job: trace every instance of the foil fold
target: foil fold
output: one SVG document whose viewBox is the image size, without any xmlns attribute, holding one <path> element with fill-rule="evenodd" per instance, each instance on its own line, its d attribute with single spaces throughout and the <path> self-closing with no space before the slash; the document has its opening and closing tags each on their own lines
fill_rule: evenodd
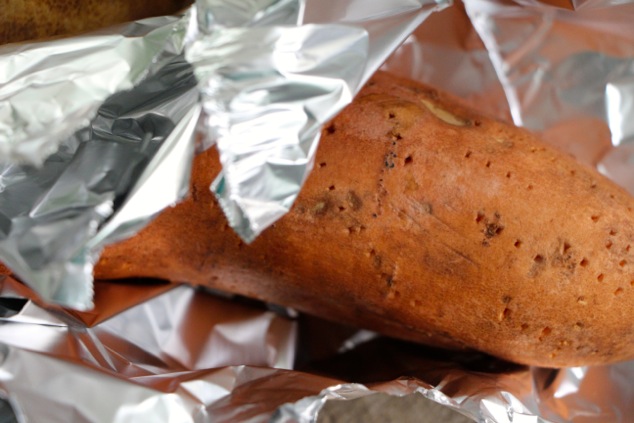
<svg viewBox="0 0 634 423">
<path fill-rule="evenodd" d="M 245 240 L 250 241 L 289 210 L 311 168 L 322 124 L 351 101 L 367 57 L 367 34 L 362 30 L 345 26 L 323 25 L 307 25 L 295 28 L 281 28 L 273 27 L 224 30 L 220 33 L 201 38 L 188 48 L 186 58 L 193 66 L 201 87 L 201 100 L 204 113 L 207 139 L 217 145 L 223 170 L 212 187 L 232 226 Z"/>
<path fill-rule="evenodd" d="M 267 308 L 264 304 L 233 298 L 222 298 L 192 287 L 147 281 L 143 284 L 124 282 L 117 284 L 102 282 L 96 283 L 96 307 L 90 312 L 73 311 L 40 302 L 31 290 L 10 277 L 0 279 L 0 385 L 2 418 L 20 423 L 35 421 L 71 421 L 91 423 L 126 423 L 132 421 L 224 422 L 247 421 L 292 422 L 320 422 L 320 414 L 330 401 L 350 401 L 379 393 L 398 398 L 421 396 L 479 422 L 626 422 L 634 414 L 632 402 L 634 367 L 632 363 L 590 368 L 550 369 L 526 368 L 472 352 L 448 352 L 381 337 L 357 337 L 353 329 L 345 334 L 335 324 L 323 321 L 316 324 Z M 323 351 L 319 357 L 298 361 L 301 333 L 304 339 L 319 341 Z"/>
<path fill-rule="evenodd" d="M 41 165 L 45 159 L 56 151 L 60 143 L 76 131 L 87 126 L 101 104 L 112 94 L 130 89 L 153 70 L 161 66 L 161 57 L 166 51 L 177 52 L 182 49 L 182 38 L 176 34 L 183 31 L 183 22 L 171 17 L 160 17 L 137 22 L 119 31 L 108 33 L 95 33 L 80 40 L 71 38 L 19 45 L 10 44 L 0 47 L 0 162 L 18 162 L 33 165 Z"/>
<path fill-rule="evenodd" d="M 189 64 L 179 55 L 173 55 L 171 61 L 164 60 L 162 67 L 133 89 L 113 95 L 101 105 L 90 127 L 82 129 L 64 141 L 57 152 L 47 158 L 39 167 L 23 164 L 9 164 L 0 169 L 4 188 L 0 193 L 0 214 L 4 223 L 0 239 L 0 252 L 3 262 L 47 300 L 79 309 L 91 308 L 93 265 L 104 242 L 122 238 L 138 231 L 150 218 L 173 203 L 187 191 L 191 162 L 194 152 L 193 134 L 198 117 L 196 82 Z"/>
</svg>

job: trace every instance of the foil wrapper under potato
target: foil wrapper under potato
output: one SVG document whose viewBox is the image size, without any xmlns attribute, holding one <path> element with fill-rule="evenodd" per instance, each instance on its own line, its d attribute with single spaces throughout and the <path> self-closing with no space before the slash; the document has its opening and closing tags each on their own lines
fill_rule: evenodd
<svg viewBox="0 0 634 423">
<path fill-rule="evenodd" d="M 2 352 L 0 379 L 5 421 L 315 421 L 327 399 L 350 400 L 381 391 L 395 396 L 418 393 L 478 421 L 626 422 L 633 419 L 633 364 L 556 370 L 522 368 L 487 357 L 439 352 L 332 325 L 229 299 L 218 298 L 186 286 L 97 284 L 93 311 L 70 311 L 50 303 L 88 310 L 92 299 L 91 270 L 102 246 L 133 234 L 159 212 L 186 194 L 191 158 L 199 148 L 219 148 L 224 170 L 212 186 L 233 227 L 248 241 L 288 210 L 311 167 L 321 125 L 343 107 L 383 61 L 387 70 L 431 83 L 459 95 L 484 111 L 528 127 L 633 191 L 630 153 L 634 58 L 633 6 L 599 1 L 558 4 L 472 0 L 453 5 L 432 2 L 288 1 L 233 2 L 199 1 L 185 16 L 150 19 L 84 37 L 18 46 L 4 46 L 0 51 L 0 190 L 0 256 L 35 293 L 7 276 L 2 282 L 0 337 Z"/>
</svg>

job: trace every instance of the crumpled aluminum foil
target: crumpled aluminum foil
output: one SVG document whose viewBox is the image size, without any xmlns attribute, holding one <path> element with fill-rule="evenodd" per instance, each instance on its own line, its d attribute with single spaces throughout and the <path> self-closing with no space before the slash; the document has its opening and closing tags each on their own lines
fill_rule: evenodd
<svg viewBox="0 0 634 423">
<path fill-rule="evenodd" d="M 262 0 L 249 3 L 199 0 L 183 18 L 152 19 L 113 29 L 113 34 L 79 37 L 22 46 L 6 46 L 0 60 L 0 69 L 7 74 L 0 114 L 0 147 L 6 164 L 0 164 L 0 259 L 46 300 L 84 310 L 91 306 L 92 268 L 104 245 L 134 234 L 165 208 L 185 196 L 195 147 L 195 129 L 203 136 L 198 148 L 218 147 L 224 170 L 212 187 L 226 213 L 230 225 L 248 242 L 289 210 L 311 168 L 322 125 L 344 107 L 390 52 L 431 12 L 447 5 L 429 0 L 392 2 L 367 9 L 359 1 L 348 1 L 348 14 L 339 19 L 324 14 L 316 2 L 305 4 L 299 0 Z"/>
<path fill-rule="evenodd" d="M 526 368 L 472 353 L 449 353 L 376 336 L 358 336 L 353 330 L 315 319 L 303 320 L 248 302 L 219 297 L 188 286 L 150 283 L 144 285 L 97 283 L 96 308 L 91 313 L 71 311 L 33 301 L 33 292 L 8 276 L 0 281 L 0 410 L 2 421 L 21 423 L 44 421 L 106 423 L 125 423 L 135 421 L 216 422 L 256 421 L 285 422 L 315 422 L 327 401 L 347 401 L 380 392 L 394 396 L 421 395 L 480 422 L 627 422 L 634 414 L 633 393 L 634 364 L 626 363 L 613 366 L 556 370 Z M 310 356 L 297 359 L 302 350 Z"/>
<path fill-rule="evenodd" d="M 64 129 L 56 124 L 48 131 L 60 134 L 57 152 L 42 150 L 43 166 L 37 170 L 26 164 L 10 164 L 0 170 L 0 213 L 11 213 L 12 220 L 0 215 L 0 256 L 15 268 L 24 260 L 9 243 L 17 244 L 36 265 L 71 252 L 47 273 L 37 295 L 11 278 L 0 276 L 0 415 L 7 421 L 121 422 L 136 421 L 316 421 L 326 400 L 345 400 L 383 391 L 396 396 L 421 394 L 482 422 L 626 422 L 634 420 L 634 363 L 558 370 L 518 367 L 479 355 L 452 355 L 324 323 L 315 326 L 262 308 L 212 297 L 188 287 L 97 283 L 94 310 L 78 313 L 40 302 L 51 298 L 79 308 L 91 290 L 80 280 L 103 244 L 129 235 L 183 194 L 194 144 L 192 135 L 197 125 L 215 136 L 203 140 L 203 149 L 233 130 L 231 112 L 214 124 L 204 107 L 233 107 L 235 103 L 218 101 L 194 77 L 217 65 L 202 50 L 188 62 L 186 49 L 207 44 L 220 48 L 211 33 L 220 15 L 199 12 L 220 3 L 198 1 L 196 12 L 182 18 L 143 22 L 149 34 L 167 25 L 177 41 L 151 58 L 148 71 L 125 88 L 116 88 L 91 105 L 94 109 Z M 420 2 L 331 1 L 295 6 L 291 2 L 253 1 L 277 22 L 360 27 L 368 32 L 365 68 L 336 87 L 342 96 L 328 98 L 337 106 L 387 57 L 405 35 L 413 32 L 385 66 L 392 71 L 424 80 L 460 95 L 487 112 L 525 124 L 624 185 L 631 181 L 631 89 L 634 52 L 631 5 L 601 1 L 572 1 L 575 12 L 528 0 L 509 2 L 470 0 L 430 16 L 435 4 L 422 9 Z M 264 31 L 271 21 L 250 8 L 236 22 L 278 41 L 276 30 Z M 85 164 L 81 157 L 99 157 L 89 163 L 101 178 L 88 179 L 81 192 L 74 185 Z M 306 156 L 290 163 L 308 171 L 315 139 L 295 143 Z M 333 41 L 330 37 L 318 38 L 309 26 L 290 28 L 306 40 Z M 227 152 L 229 167 L 241 168 L 240 149 Z M 235 221 L 247 228 L 250 213 L 230 206 L 236 213 Z M 33 228 L 32 237 L 5 237 L 16 228 Z M 235 188 L 214 186 L 238 205 L 230 193 L 241 192 L 239 176 Z M 40 207 L 32 214 L 26 192 L 36 192 Z M 348 47 L 363 43 L 351 30 Z M 127 167 L 114 159 L 119 155 L 131 158 Z M 174 96 L 155 95 L 175 85 Z M 230 26 L 226 33 L 242 34 L 245 29 Z M 136 92 L 150 93 L 148 107 Z M 89 128 L 80 120 L 93 118 Z M 285 202 L 294 194 L 278 196 Z"/>
</svg>

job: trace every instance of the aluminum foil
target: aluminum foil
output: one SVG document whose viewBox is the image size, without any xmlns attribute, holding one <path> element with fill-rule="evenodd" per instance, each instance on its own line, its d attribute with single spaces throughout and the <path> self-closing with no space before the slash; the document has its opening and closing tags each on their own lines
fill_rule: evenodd
<svg viewBox="0 0 634 423">
<path fill-rule="evenodd" d="M 190 287 L 156 283 L 97 283 L 95 309 L 87 313 L 66 310 L 33 300 L 33 292 L 8 276 L 0 281 L 0 400 L 2 421 L 22 423 L 43 421 L 120 423 L 136 421 L 215 422 L 258 421 L 285 422 L 316 422 L 326 401 L 346 401 L 381 392 L 394 396 L 421 395 L 480 422 L 627 422 L 634 414 L 632 402 L 634 369 L 632 363 L 603 367 L 556 370 L 526 368 L 473 353 L 450 353 L 377 336 L 360 336 L 357 331 L 313 318 L 295 317 L 256 303 L 221 297 Z"/>
<path fill-rule="evenodd" d="M 0 159 L 6 161 L 38 165 L 58 149 L 60 143 L 79 129 L 87 126 L 103 102 L 112 94 L 132 88 L 147 75 L 164 64 L 164 55 L 178 54 L 182 49 L 183 22 L 171 17 L 159 17 L 120 27 L 109 32 L 100 32 L 81 38 L 70 38 L 36 43 L 0 46 Z"/>
<path fill-rule="evenodd" d="M 21 126 L 35 131 L 20 143 L 0 143 L 2 157 L 11 161 L 0 169 L 0 257 L 38 292 L 0 275 L 0 415 L 5 421 L 116 422 L 141 421 L 317 421 L 326 401 L 344 401 L 380 392 L 396 396 L 422 395 L 481 422 L 626 422 L 634 420 L 634 363 L 556 370 L 521 367 L 476 354 L 455 354 L 400 342 L 378 336 L 233 298 L 219 298 L 189 287 L 146 282 L 133 284 L 96 283 L 94 308 L 82 312 L 51 305 L 50 300 L 81 309 L 91 305 L 90 268 L 103 245 L 134 233 L 159 211 L 177 201 L 187 184 L 190 161 L 196 147 L 193 135 L 197 127 L 202 138 L 199 148 L 221 148 L 226 170 L 214 186 L 232 222 L 249 239 L 287 208 L 310 167 L 320 120 L 332 115 L 385 59 L 387 69 L 446 88 L 489 113 L 524 124 L 626 186 L 631 177 L 631 115 L 632 5 L 602 1 L 572 2 L 568 9 L 527 0 L 512 2 L 469 0 L 432 15 L 446 5 L 413 1 L 218 2 L 201 0 L 184 18 L 159 18 L 101 33 L 112 47 L 91 50 L 92 37 L 63 40 L 61 53 L 15 73 L 16 57 L 1 72 L 21 77 L 32 70 L 45 74 L 58 64 L 92 50 L 115 70 L 117 42 L 135 44 L 159 34 L 146 56 L 137 52 L 126 57 L 135 64 L 112 80 L 95 76 L 101 96 L 68 84 L 60 77 L 55 93 L 73 93 L 89 105 L 79 111 L 62 101 L 54 118 Z M 76 66 L 71 73 L 89 81 L 96 68 Z M 39 116 L 11 106 L 17 122 Z M 24 96 L 35 106 L 60 96 Z M 246 126 L 259 137 L 244 139 L 238 136 Z M 35 52 L 41 45 L 11 47 Z M 244 50 L 247 39 L 259 47 Z M 340 45 L 346 59 L 331 50 Z M 1 92 L 15 86 L 2 81 Z M 264 208 L 262 198 L 274 200 Z"/>
<path fill-rule="evenodd" d="M 5 46 L 0 57 L 0 75 L 7 74 L 0 88 L 0 148 L 5 163 L 0 165 L 0 257 L 22 280 L 34 288 L 43 299 L 83 310 L 91 307 L 92 267 L 104 245 L 133 235 L 163 209 L 178 202 L 186 193 L 194 150 L 217 145 L 224 168 L 212 187 L 232 227 L 248 242 L 289 210 L 312 166 L 322 124 L 341 110 L 394 48 L 433 11 L 447 5 L 429 0 L 398 2 L 365 9 L 359 1 L 349 1 L 347 14 L 338 18 L 322 13 L 316 2 L 305 4 L 298 0 L 263 0 L 246 3 L 200 0 L 181 18 L 154 18 L 90 35 L 42 43 Z M 200 136 L 198 146 L 194 134 L 198 127 Z"/>
</svg>

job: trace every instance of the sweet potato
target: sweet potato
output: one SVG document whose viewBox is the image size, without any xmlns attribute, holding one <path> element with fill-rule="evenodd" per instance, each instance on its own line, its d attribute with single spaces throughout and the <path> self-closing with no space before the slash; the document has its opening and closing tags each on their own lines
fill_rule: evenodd
<svg viewBox="0 0 634 423">
<path fill-rule="evenodd" d="M 142 19 L 148 17 L 172 14 L 192 3 L 193 0 L 90 0 L 3 0 L 0 12 L 0 44 L 75 34 L 105 27 L 124 22 Z"/>
<path fill-rule="evenodd" d="M 231 231 L 207 187 L 220 168 L 213 149 L 197 156 L 189 199 L 166 211 L 137 236 L 106 249 L 95 271 L 98 278 L 155 277 L 204 285 L 292 307 L 305 312 L 382 332 L 392 336 L 445 347 L 475 349 L 519 363 L 551 367 L 607 363 L 634 358 L 634 251 L 633 198 L 594 170 L 540 142 L 530 132 L 479 115 L 446 95 L 418 83 L 379 73 L 367 84 L 356 100 L 324 129 L 315 166 L 292 211 L 248 246 Z"/>
</svg>

